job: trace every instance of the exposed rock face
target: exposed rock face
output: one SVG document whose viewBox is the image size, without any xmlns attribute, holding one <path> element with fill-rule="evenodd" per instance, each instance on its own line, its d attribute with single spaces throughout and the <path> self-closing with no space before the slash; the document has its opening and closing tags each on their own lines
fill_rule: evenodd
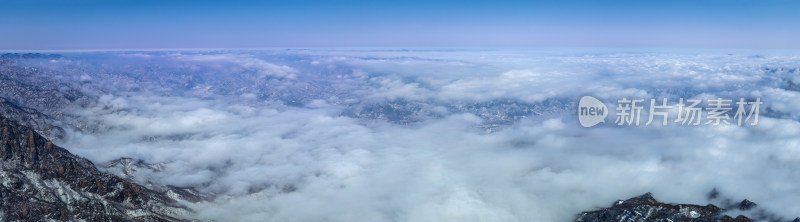
<svg viewBox="0 0 800 222">
<path fill-rule="evenodd" d="M 191 212 L 180 205 L 166 193 L 152 190 L 112 175 L 102 173 L 89 161 L 74 155 L 41 136 L 29 127 L 20 125 L 0 115 L 0 169 L 0 220 L 5 221 L 23 220 L 28 221 L 39 221 L 50 219 L 66 221 L 73 220 L 102 221 L 137 220 L 150 221 L 175 221 L 179 217 Z"/>
<path fill-rule="evenodd" d="M 739 203 L 738 208 L 738 209 L 743 210 L 749 210 L 757 206 L 757 204 L 747 199 L 746 199 Z"/>
<path fill-rule="evenodd" d="M 589 222 L 612 221 L 636 221 L 638 222 L 651 221 L 663 222 L 674 221 L 751 221 L 751 219 L 741 215 L 735 218 L 721 214 L 726 210 L 710 204 L 705 206 L 686 204 L 668 204 L 657 201 L 650 193 L 646 194 L 626 200 L 620 200 L 614 203 L 612 207 L 593 211 L 584 212 L 580 214 L 576 221 Z"/>
</svg>

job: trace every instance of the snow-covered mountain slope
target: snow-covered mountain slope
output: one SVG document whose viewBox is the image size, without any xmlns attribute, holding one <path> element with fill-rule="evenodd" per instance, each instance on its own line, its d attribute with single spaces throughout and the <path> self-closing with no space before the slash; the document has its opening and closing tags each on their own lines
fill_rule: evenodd
<svg viewBox="0 0 800 222">
<path fill-rule="evenodd" d="M 0 219 L 7 221 L 23 220 L 28 221 L 40 221 L 48 219 L 61 220 L 113 221 L 126 220 L 159 221 L 173 221 L 191 212 L 164 193 L 154 191 L 112 175 L 101 173 L 90 161 L 72 154 L 36 133 L 29 127 L 20 125 L 0 115 L 0 199 Z"/>
</svg>

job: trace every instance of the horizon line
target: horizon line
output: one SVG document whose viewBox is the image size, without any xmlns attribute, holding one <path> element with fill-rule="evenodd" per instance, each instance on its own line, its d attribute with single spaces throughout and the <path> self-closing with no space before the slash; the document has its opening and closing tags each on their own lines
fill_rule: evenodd
<svg viewBox="0 0 800 222">
<path fill-rule="evenodd" d="M 616 50 L 628 50 L 635 49 L 639 50 L 643 49 L 648 50 L 732 50 L 741 51 L 745 50 L 784 51 L 789 51 L 800 50 L 800 47 L 789 47 L 785 48 L 771 47 L 760 47 L 756 48 L 750 47 L 656 47 L 634 46 L 619 47 L 615 46 L 276 46 L 274 47 L 189 47 L 167 48 L 98 48 L 94 49 L 90 48 L 82 49 L 0 49 L 0 53 L 40 52 L 109 52 L 132 51 L 202 51 L 225 50 L 235 51 L 252 50 L 360 50 L 372 49 L 399 50 L 441 50 L 464 49 L 484 50 L 535 49 L 593 49 Z"/>
</svg>

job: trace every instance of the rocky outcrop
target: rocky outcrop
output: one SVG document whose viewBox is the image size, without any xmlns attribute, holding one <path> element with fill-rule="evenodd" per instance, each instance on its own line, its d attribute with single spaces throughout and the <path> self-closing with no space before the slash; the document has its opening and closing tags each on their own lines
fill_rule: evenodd
<svg viewBox="0 0 800 222">
<path fill-rule="evenodd" d="M 705 206 L 689 204 L 668 204 L 657 201 L 650 193 L 624 200 L 619 200 L 614 203 L 612 207 L 591 211 L 582 212 L 575 221 L 593 222 L 608 221 L 653 221 L 664 222 L 687 221 L 707 221 L 730 222 L 759 221 L 768 221 L 773 222 L 790 220 L 777 215 L 764 209 L 758 209 L 756 203 L 746 199 L 739 202 L 733 201 L 729 198 L 722 197 L 720 193 L 717 189 L 713 189 L 707 196 L 709 201 L 714 201 L 724 207 L 724 209 L 711 204 Z M 734 218 L 724 214 L 727 211 L 745 213 L 751 217 L 740 215 Z M 800 217 L 790 221 L 792 222 L 800 222 Z"/>
<path fill-rule="evenodd" d="M 136 220 L 145 221 L 175 221 L 191 212 L 163 192 L 155 191 L 112 175 L 100 172 L 90 161 L 72 154 L 43 137 L 29 127 L 21 125 L 0 115 L 0 216 L 2 221 L 39 221 L 50 219 L 65 221 L 77 220 L 102 221 Z"/>
<path fill-rule="evenodd" d="M 619 221 L 635 221 L 639 222 L 652 221 L 658 222 L 681 221 L 713 221 L 736 222 L 751 221 L 751 219 L 741 215 L 735 218 L 721 214 L 726 210 L 711 204 L 704 206 L 689 204 L 670 204 L 659 202 L 653 197 L 651 193 L 646 194 L 625 200 L 620 200 L 614 203 L 612 207 L 591 211 L 581 213 L 575 221 L 588 222 Z"/>
</svg>

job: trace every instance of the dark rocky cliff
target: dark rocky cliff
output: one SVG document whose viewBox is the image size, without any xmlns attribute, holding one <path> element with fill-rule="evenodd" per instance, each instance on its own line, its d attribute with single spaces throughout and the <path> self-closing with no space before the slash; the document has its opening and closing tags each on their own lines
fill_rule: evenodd
<svg viewBox="0 0 800 222">
<path fill-rule="evenodd" d="M 128 220 L 157 221 L 176 221 L 179 216 L 189 214 L 188 210 L 162 192 L 155 191 L 111 175 L 100 172 L 90 161 L 74 155 L 43 137 L 27 126 L 20 125 L 0 115 L 0 219 L 6 221 L 41 221 L 46 219 L 65 220 L 111 221 Z"/>
</svg>

